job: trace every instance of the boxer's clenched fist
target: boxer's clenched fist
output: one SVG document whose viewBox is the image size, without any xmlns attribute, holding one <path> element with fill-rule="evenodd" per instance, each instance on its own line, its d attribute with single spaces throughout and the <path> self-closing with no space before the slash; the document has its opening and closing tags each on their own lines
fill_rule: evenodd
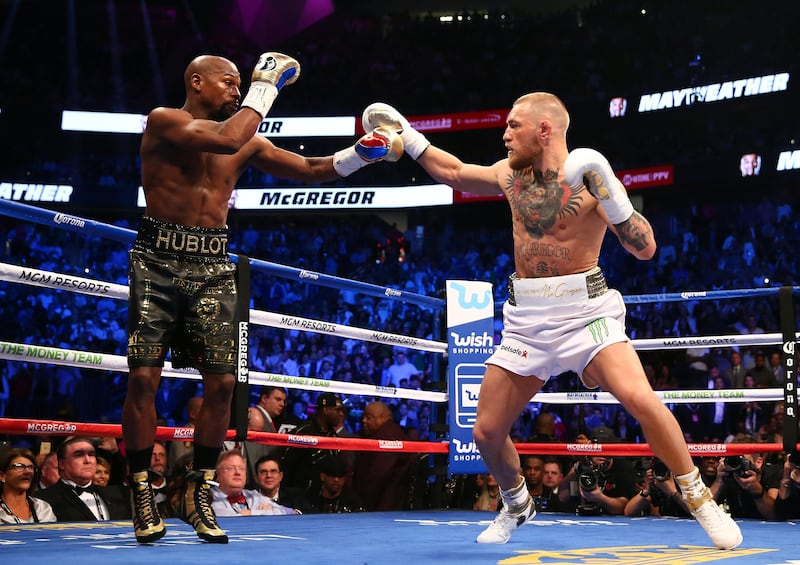
<svg viewBox="0 0 800 565">
<path fill-rule="evenodd" d="M 278 93 L 282 86 L 294 83 L 300 76 L 300 64 L 290 56 L 275 52 L 268 52 L 260 55 L 251 77 L 251 84 L 247 94 L 242 102 L 241 106 L 251 108 L 264 118 L 267 114 Z"/>
<path fill-rule="evenodd" d="M 337 174 L 344 177 L 368 164 L 378 161 L 396 162 L 403 155 L 403 141 L 399 132 L 387 127 L 379 127 L 360 138 L 353 147 L 349 147 L 334 154 L 333 164 Z"/>
<path fill-rule="evenodd" d="M 401 134 L 405 151 L 416 161 L 430 144 L 423 134 L 412 128 L 406 118 L 390 105 L 383 103 L 373 103 L 366 108 L 362 114 L 362 125 L 365 131 L 369 132 L 379 127 L 388 127 Z"/>
<path fill-rule="evenodd" d="M 599 202 L 612 224 L 617 225 L 629 219 L 635 210 L 622 183 L 615 175 L 607 159 L 596 150 L 587 148 L 578 148 L 570 152 L 564 164 L 564 172 L 566 181 L 573 189 L 585 183 L 590 192 Z"/>
</svg>

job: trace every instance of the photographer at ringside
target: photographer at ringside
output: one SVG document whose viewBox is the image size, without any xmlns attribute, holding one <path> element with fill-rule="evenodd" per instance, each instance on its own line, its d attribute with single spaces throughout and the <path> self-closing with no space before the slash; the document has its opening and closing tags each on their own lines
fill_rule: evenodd
<svg viewBox="0 0 800 565">
<path fill-rule="evenodd" d="M 787 454 L 782 467 L 783 471 L 777 498 L 775 502 L 775 509 L 776 519 L 781 520 L 795 520 L 800 518 L 800 453 L 796 453 Z"/>
<path fill-rule="evenodd" d="M 624 516 L 664 516 L 687 517 L 691 516 L 685 506 L 672 474 L 666 465 L 656 457 L 636 460 L 634 465 L 639 493 L 627 502 L 624 512 Z"/>
<path fill-rule="evenodd" d="M 629 500 L 638 493 L 634 468 L 630 460 L 624 457 L 596 456 L 580 456 L 559 485 L 558 494 L 560 504 L 565 507 L 574 507 L 576 513 L 583 516 L 600 515 L 622 515 Z M 610 428 L 603 426 L 591 429 L 588 436 L 581 434 L 576 438 L 576 443 L 616 443 L 620 441 Z"/>
<path fill-rule="evenodd" d="M 781 465 L 764 465 L 764 459 L 761 453 L 754 453 L 742 455 L 722 457 L 718 464 L 716 478 L 710 489 L 716 501 L 723 507 L 727 506 L 730 515 L 735 518 L 749 518 L 771 520 L 775 520 L 775 501 L 777 497 L 783 470 Z"/>
</svg>

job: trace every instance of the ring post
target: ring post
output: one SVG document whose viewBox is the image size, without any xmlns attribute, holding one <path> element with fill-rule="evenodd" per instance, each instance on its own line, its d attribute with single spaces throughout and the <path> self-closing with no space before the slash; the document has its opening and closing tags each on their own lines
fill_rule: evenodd
<svg viewBox="0 0 800 565">
<path fill-rule="evenodd" d="M 784 419 L 783 442 L 784 450 L 788 453 L 797 453 L 798 423 L 797 415 L 798 407 L 797 390 L 796 347 L 796 323 L 793 296 L 793 288 L 789 286 L 784 286 L 779 289 L 778 297 L 779 301 L 779 316 L 783 339 L 782 346 L 782 361 L 784 372 Z"/>
<path fill-rule="evenodd" d="M 237 255 L 237 290 L 238 294 L 236 303 L 237 313 L 237 365 L 236 380 L 232 402 L 231 413 L 231 427 L 236 430 L 235 441 L 246 441 L 248 430 L 249 384 L 249 317 L 250 291 L 250 262 L 249 257 L 242 255 Z"/>
</svg>

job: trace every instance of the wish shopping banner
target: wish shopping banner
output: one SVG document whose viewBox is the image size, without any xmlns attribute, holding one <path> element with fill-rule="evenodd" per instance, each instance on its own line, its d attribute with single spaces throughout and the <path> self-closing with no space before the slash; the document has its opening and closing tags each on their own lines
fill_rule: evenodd
<svg viewBox="0 0 800 565">
<path fill-rule="evenodd" d="M 472 432 L 476 418 L 479 393 L 485 367 L 484 361 L 494 352 L 494 304 L 491 283 L 480 281 L 455 281 L 446 282 L 447 315 L 449 418 L 450 441 L 449 472 L 460 474 L 472 474 L 486 472 L 486 467 L 473 439 Z"/>
</svg>

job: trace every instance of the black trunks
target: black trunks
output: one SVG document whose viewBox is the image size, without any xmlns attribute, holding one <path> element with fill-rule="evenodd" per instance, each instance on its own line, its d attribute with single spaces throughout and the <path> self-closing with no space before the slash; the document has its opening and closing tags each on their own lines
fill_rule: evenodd
<svg viewBox="0 0 800 565">
<path fill-rule="evenodd" d="M 173 368 L 194 367 L 202 372 L 235 373 L 237 356 L 236 341 L 236 304 L 237 298 L 236 267 L 227 256 L 228 231 L 224 228 L 199 228 L 171 224 L 144 217 L 130 255 L 129 275 L 130 281 L 128 323 L 128 364 L 130 368 L 146 366 L 163 366 L 169 348 Z"/>
</svg>

